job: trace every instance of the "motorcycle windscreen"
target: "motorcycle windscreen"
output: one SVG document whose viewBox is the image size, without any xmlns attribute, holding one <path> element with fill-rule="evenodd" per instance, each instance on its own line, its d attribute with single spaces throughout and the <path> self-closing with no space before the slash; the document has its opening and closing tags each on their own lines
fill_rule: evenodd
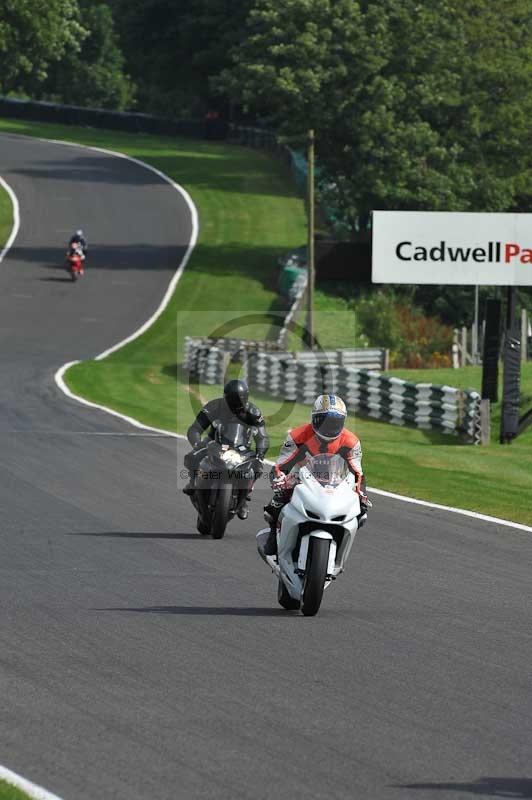
<svg viewBox="0 0 532 800">
<path fill-rule="evenodd" d="M 318 454 L 314 456 L 309 456 L 305 464 L 311 473 L 319 483 L 325 486 L 331 486 L 336 487 L 346 478 L 349 472 L 345 459 L 341 456 L 337 454 Z"/>
<path fill-rule="evenodd" d="M 233 448 L 237 449 L 242 446 L 249 448 L 250 444 L 251 434 L 249 427 L 241 422 L 235 421 L 225 422 L 216 430 L 216 437 L 219 443 L 228 445 Z"/>
</svg>

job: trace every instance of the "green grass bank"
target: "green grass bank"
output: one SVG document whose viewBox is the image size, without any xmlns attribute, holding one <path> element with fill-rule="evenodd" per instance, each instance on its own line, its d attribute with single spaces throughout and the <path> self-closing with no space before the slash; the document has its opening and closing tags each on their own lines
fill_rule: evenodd
<svg viewBox="0 0 532 800">
<path fill-rule="evenodd" d="M 18 788 L 7 782 L 1 779 L 0 780 L 0 800 L 31 800 L 30 796 Z"/>
<path fill-rule="evenodd" d="M 13 225 L 13 209 L 11 200 L 6 190 L 0 184 L 0 251 L 3 249 L 10 235 Z"/>
<path fill-rule="evenodd" d="M 276 257 L 305 241 L 305 219 L 303 206 L 282 166 L 267 156 L 241 147 L 2 120 L 0 130 L 62 139 L 119 150 L 156 166 L 187 188 L 198 208 L 200 217 L 200 240 L 170 305 L 155 325 L 143 336 L 103 362 L 87 362 L 71 369 L 66 377 L 71 390 L 91 400 L 109 406 L 153 426 L 185 432 L 201 402 L 219 394 L 219 387 L 192 387 L 175 364 L 180 358 L 184 334 L 207 334 L 225 322 L 252 315 L 257 317 L 248 327 L 237 321 L 234 335 L 256 338 L 267 335 L 270 328 L 269 312 L 276 311 Z M 370 485 L 423 499 L 532 524 L 532 429 L 509 446 L 502 447 L 495 443 L 499 410 L 494 411 L 494 443 L 484 448 L 461 445 L 454 437 L 395 426 L 359 417 L 349 419 L 364 447 L 364 466 Z M 270 398 L 256 397 L 268 418 L 274 454 L 288 429 L 308 419 L 309 409 L 297 404 L 288 406 Z M 411 380 L 461 386 L 480 387 L 480 369 L 458 370 L 395 370 L 390 373 Z M 523 400 L 532 399 L 532 374 L 528 365 L 523 378 Z M 318 310 L 335 313 L 324 294 Z"/>
</svg>

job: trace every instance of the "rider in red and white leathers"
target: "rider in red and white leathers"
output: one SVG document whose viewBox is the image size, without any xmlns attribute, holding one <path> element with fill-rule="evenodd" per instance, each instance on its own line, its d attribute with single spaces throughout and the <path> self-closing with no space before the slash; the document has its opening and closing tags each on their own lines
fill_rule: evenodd
<svg viewBox="0 0 532 800">
<path fill-rule="evenodd" d="M 271 501 L 265 508 L 265 517 L 271 527 L 270 534 L 264 548 L 265 555 L 276 555 L 276 539 L 277 521 L 282 507 L 290 500 L 297 478 L 299 467 L 303 465 L 307 457 L 321 454 L 338 455 L 344 458 L 350 471 L 354 474 L 356 481 L 355 490 L 359 495 L 361 510 L 359 526 L 367 520 L 368 499 L 365 492 L 365 481 L 362 468 L 362 449 L 358 436 L 344 428 L 347 412 L 343 400 L 335 395 L 320 395 L 315 401 L 312 414 L 312 422 L 292 430 L 283 445 L 277 462 L 270 474 L 271 482 L 274 493 Z"/>
</svg>

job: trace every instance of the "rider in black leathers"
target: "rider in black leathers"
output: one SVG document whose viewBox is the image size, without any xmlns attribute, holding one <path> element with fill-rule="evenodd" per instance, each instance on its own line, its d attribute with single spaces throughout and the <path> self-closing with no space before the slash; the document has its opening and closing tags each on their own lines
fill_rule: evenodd
<svg viewBox="0 0 532 800">
<path fill-rule="evenodd" d="M 215 432 L 212 424 L 216 419 L 223 423 L 237 419 L 253 429 L 257 459 L 262 462 L 269 447 L 269 438 L 265 428 L 264 418 L 259 408 L 249 403 L 249 391 L 246 382 L 241 380 L 231 380 L 224 386 L 224 396 L 208 402 L 198 414 L 194 422 L 189 428 L 187 434 L 188 441 L 194 449 L 185 456 L 184 462 L 189 472 L 189 484 L 183 488 L 183 493 L 190 495 L 194 493 L 196 472 L 207 448 L 202 443 L 202 434 L 206 432 L 209 439 L 213 440 Z M 249 494 L 247 500 L 242 504 L 237 512 L 240 519 L 247 519 L 248 513 L 247 502 L 250 498 Z M 260 477 L 261 469 L 254 469 L 256 478 Z"/>
</svg>

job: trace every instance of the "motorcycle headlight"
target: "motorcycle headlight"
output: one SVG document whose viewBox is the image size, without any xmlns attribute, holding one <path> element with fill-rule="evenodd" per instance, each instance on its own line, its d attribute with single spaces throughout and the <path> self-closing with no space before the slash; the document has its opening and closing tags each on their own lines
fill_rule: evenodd
<svg viewBox="0 0 532 800">
<path fill-rule="evenodd" d="M 227 465 L 232 466 L 236 466 L 242 463 L 244 459 L 239 453 L 233 450 L 226 450 L 221 455 L 222 459 Z"/>
</svg>

